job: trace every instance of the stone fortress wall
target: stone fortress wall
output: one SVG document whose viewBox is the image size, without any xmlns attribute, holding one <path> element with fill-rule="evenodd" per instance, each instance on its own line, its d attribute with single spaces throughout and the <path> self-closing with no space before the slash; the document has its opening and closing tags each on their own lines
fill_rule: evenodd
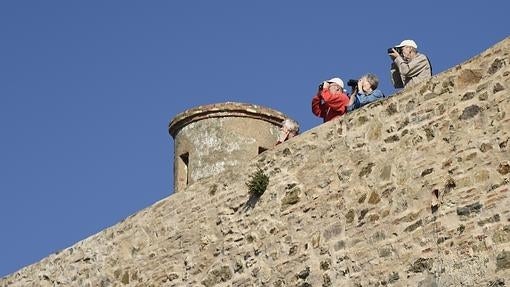
<svg viewBox="0 0 510 287">
<path fill-rule="evenodd" d="M 375 103 L 333 121 L 319 126 L 223 173 L 193 183 L 183 192 L 176 193 L 129 217 L 122 222 L 0 280 L 0 286 L 319 286 L 509 286 L 510 280 L 510 37 L 481 54 L 422 83 L 400 92 L 387 100 Z M 260 166 L 270 178 L 268 188 L 260 198 L 249 197 L 245 183 Z"/>
<path fill-rule="evenodd" d="M 251 159 L 264 151 L 274 147 L 282 123 L 287 116 L 277 111 L 257 105 L 232 102 L 206 105 L 193 108 L 177 115 L 169 124 L 169 132 L 175 141 L 174 156 L 174 192 L 179 192 L 185 190 L 187 186 L 201 179 L 221 173 L 225 170 L 234 168 L 240 163 Z"/>
</svg>

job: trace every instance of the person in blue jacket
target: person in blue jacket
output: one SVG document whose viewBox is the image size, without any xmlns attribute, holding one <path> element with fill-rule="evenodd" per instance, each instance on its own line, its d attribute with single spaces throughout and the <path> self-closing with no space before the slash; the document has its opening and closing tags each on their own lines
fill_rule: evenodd
<svg viewBox="0 0 510 287">
<path fill-rule="evenodd" d="M 379 89 L 377 89 L 379 81 L 377 77 L 373 74 L 369 73 L 360 78 L 358 81 L 357 86 L 354 86 L 350 96 L 349 105 L 348 103 L 347 110 L 348 112 L 352 111 L 372 102 L 387 98 Z"/>
</svg>

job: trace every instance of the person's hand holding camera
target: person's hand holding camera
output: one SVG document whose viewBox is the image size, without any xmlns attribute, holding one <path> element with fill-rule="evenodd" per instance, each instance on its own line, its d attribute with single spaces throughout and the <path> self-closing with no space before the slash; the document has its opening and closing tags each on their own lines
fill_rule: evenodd
<svg viewBox="0 0 510 287">
<path fill-rule="evenodd" d="M 363 84 L 364 78 L 362 78 L 358 80 L 357 87 L 357 91 L 360 92 L 364 92 L 363 88 Z"/>
<path fill-rule="evenodd" d="M 319 92 L 323 90 L 324 89 L 328 89 L 330 84 L 329 82 L 325 81 L 323 82 L 320 84 L 319 84 L 318 88 Z"/>
<path fill-rule="evenodd" d="M 396 48 L 391 48 L 391 53 L 389 49 L 388 51 L 389 52 L 388 54 L 392 60 L 395 59 L 400 56 L 400 55 L 397 50 L 394 49 Z"/>
</svg>

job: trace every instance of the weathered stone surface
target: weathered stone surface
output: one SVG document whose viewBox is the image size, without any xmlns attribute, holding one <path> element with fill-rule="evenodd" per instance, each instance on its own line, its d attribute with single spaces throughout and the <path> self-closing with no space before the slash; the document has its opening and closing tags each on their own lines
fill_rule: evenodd
<svg viewBox="0 0 510 287">
<path fill-rule="evenodd" d="M 300 191 L 300 189 L 296 187 L 286 192 L 286 193 L 282 200 L 282 207 L 284 208 L 288 206 L 288 205 L 292 205 L 298 203 L 300 199 L 299 197 Z"/>
<path fill-rule="evenodd" d="M 493 88 L 493 93 L 495 93 L 505 90 L 505 88 L 502 84 L 498 83 L 496 83 Z"/>
<path fill-rule="evenodd" d="M 232 273 L 229 267 L 227 266 L 220 266 L 210 271 L 205 279 L 201 282 L 203 286 L 209 287 L 214 286 L 222 282 L 226 282 L 230 280 L 232 277 Z"/>
<path fill-rule="evenodd" d="M 482 204 L 481 204 L 478 202 L 465 206 L 457 208 L 457 214 L 460 216 L 467 216 L 473 213 L 480 213 L 481 207 L 482 209 Z"/>
<path fill-rule="evenodd" d="M 372 192 L 370 195 L 368 202 L 370 204 L 376 204 L 380 202 L 381 201 L 380 197 L 376 192 Z"/>
<path fill-rule="evenodd" d="M 478 56 L 423 83 L 403 91 L 376 105 L 371 105 L 315 128 L 250 160 L 246 160 L 214 177 L 203 178 L 191 184 L 183 191 L 172 195 L 104 230 L 38 262 L 0 279 L 0 287 L 41 286 L 289 286 L 506 286 L 510 277 L 510 189 L 509 185 L 510 97 L 508 88 L 494 92 L 497 83 L 506 88 L 510 79 L 510 38 Z M 245 184 L 248 176 L 260 166 L 271 178 L 266 192 L 252 203 Z M 432 214 L 431 203 L 434 195 L 438 209 Z M 470 90 L 475 95 L 462 99 Z"/>
<path fill-rule="evenodd" d="M 463 111 L 460 117 L 461 120 L 466 120 L 472 118 L 478 114 L 480 113 L 481 109 L 479 106 L 475 105 L 471 105 L 471 106 L 466 107 Z"/>
<path fill-rule="evenodd" d="M 497 58 L 496 58 L 489 68 L 487 72 L 487 73 L 491 75 L 495 73 L 500 70 L 500 69 L 506 65 L 505 60 L 504 60 Z"/>
<path fill-rule="evenodd" d="M 496 258 L 496 262 L 497 270 L 500 271 L 498 270 L 510 269 L 510 252 L 508 251 L 504 251 L 500 253 L 499 253 Z"/>
<path fill-rule="evenodd" d="M 459 74 L 457 78 L 457 82 L 458 82 L 460 87 L 464 87 L 478 83 L 481 80 L 482 76 L 482 72 L 478 69 L 474 68 L 476 69 L 463 69 Z"/>
<path fill-rule="evenodd" d="M 506 162 L 504 163 L 500 163 L 497 169 L 497 170 L 500 174 L 505 175 L 509 173 L 510 173 L 510 163 Z"/>
<path fill-rule="evenodd" d="M 493 233 L 492 237 L 492 241 L 497 244 L 505 243 L 510 242 L 510 225 L 506 225 L 502 230 L 497 230 Z"/>
<path fill-rule="evenodd" d="M 419 227 L 423 225 L 423 223 L 421 219 L 416 222 L 410 225 L 404 229 L 404 232 L 412 232 L 418 228 Z"/>
<path fill-rule="evenodd" d="M 419 258 L 411 265 L 408 271 L 411 272 L 416 273 L 420 273 L 426 271 L 432 270 L 433 260 L 432 258 Z"/>
</svg>

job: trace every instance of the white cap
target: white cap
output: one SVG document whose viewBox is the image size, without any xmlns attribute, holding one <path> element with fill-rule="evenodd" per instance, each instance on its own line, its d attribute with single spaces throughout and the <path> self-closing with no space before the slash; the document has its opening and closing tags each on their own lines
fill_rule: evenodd
<svg viewBox="0 0 510 287">
<path fill-rule="evenodd" d="M 417 43 L 416 45 L 415 41 L 411 40 L 404 40 L 398 45 L 394 47 L 401 47 L 406 46 L 415 47 L 413 48 L 417 49 Z"/>
<path fill-rule="evenodd" d="M 339 85 L 342 89 L 344 88 L 344 84 L 342 80 L 340 78 L 336 77 L 328 80 L 326 81 L 330 83 L 335 83 Z"/>
</svg>

